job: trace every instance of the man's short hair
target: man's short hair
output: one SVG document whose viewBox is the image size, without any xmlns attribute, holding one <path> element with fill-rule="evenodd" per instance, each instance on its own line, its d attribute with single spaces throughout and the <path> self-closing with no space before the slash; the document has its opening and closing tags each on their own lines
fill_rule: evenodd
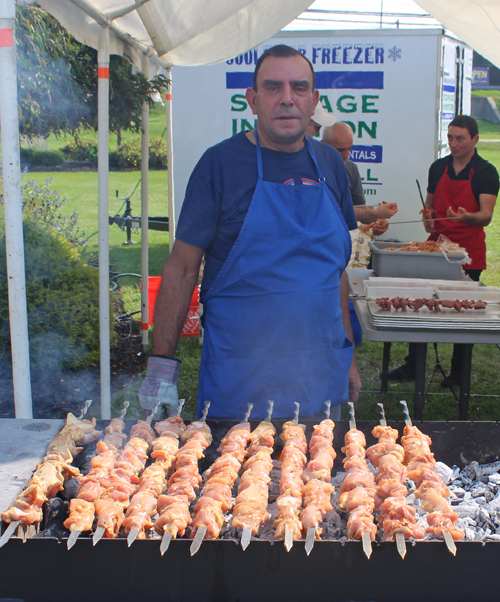
<svg viewBox="0 0 500 602">
<path fill-rule="evenodd" d="M 469 132 L 472 139 L 478 134 L 478 127 L 477 123 L 475 119 L 469 116 L 465 115 L 461 115 L 454 118 L 449 125 L 449 127 L 452 126 L 463 128 L 466 128 Z"/>
<path fill-rule="evenodd" d="M 315 86 L 315 73 L 311 62 L 300 52 L 294 48 L 283 44 L 279 44 L 267 49 L 259 58 L 256 65 L 253 78 L 253 89 L 257 92 L 257 80 L 258 72 L 263 61 L 267 58 L 271 56 L 283 58 L 298 56 L 302 57 L 308 64 L 311 70 L 312 76 L 312 89 L 314 92 Z"/>
</svg>

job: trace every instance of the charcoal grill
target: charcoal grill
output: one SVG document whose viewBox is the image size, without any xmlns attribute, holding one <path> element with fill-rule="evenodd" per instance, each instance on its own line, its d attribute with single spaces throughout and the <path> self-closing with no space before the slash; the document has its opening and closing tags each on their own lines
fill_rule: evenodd
<svg viewBox="0 0 500 602">
<path fill-rule="evenodd" d="M 232 540 L 205 541 L 196 556 L 190 557 L 190 540 L 174 540 L 164 556 L 160 556 L 158 540 L 137 541 L 128 549 L 126 539 L 102 540 L 94 548 L 90 537 L 82 537 L 69 552 L 65 541 L 49 538 L 23 540 L 15 536 L 0 551 L 0 598 L 20 598 L 28 602 L 45 602 L 102 600 L 139 601 L 143 600 L 261 602 L 316 600 L 332 602 L 363 601 L 395 602 L 496 601 L 500 598 L 500 542 L 457 542 L 457 555 L 453 558 L 442 541 L 424 541 L 408 546 L 406 558 L 401 559 L 393 542 L 374 544 L 371 559 L 366 559 L 360 542 L 317 541 L 309 557 L 305 554 L 303 542 L 296 542 L 288 554 L 282 542 L 252 541 L 245 552 Z M 488 463 L 500 459 L 500 427 L 497 423 L 428 422 L 417 425 L 434 440 L 432 448 L 437 459 L 449 464 L 462 466 L 473 461 Z M 349 425 L 344 422 L 337 422 L 334 445 L 340 457 L 336 461 L 336 469 L 341 466 L 340 448 Z M 220 439 L 235 422 L 231 421 L 210 422 L 216 447 Z M 358 421 L 357 425 L 367 436 L 368 446 L 377 441 L 369 434 L 375 423 Z M 401 432 L 405 425 L 401 423 L 389 423 Z M 282 421 L 273 421 L 279 432 Z M 314 423 L 308 422 L 308 438 Z M 207 454 L 208 461 L 213 460 L 214 454 Z M 127 421 L 128 430 L 134 422 Z"/>
</svg>

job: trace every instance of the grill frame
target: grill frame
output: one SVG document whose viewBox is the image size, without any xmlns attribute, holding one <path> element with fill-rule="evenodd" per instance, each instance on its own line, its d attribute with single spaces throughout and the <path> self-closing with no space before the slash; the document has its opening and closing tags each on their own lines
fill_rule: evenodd
<svg viewBox="0 0 500 602">
<path fill-rule="evenodd" d="M 15 536 L 0 551 L 0 597 L 22 598 L 27 602 L 56 602 L 98 600 L 138 601 L 143 600 L 195 601 L 274 602 L 278 599 L 290 601 L 311 599 L 335 602 L 370 600 L 389 602 L 458 600 L 462 602 L 497 601 L 500 597 L 500 542 L 457 542 L 457 556 L 453 558 L 442 541 L 427 541 L 407 545 L 406 559 L 401 559 L 393 542 L 374 544 L 371 559 L 366 559 L 360 542 L 318 541 L 308 558 L 304 552 L 304 542 L 296 542 L 288 554 L 282 542 L 252 541 L 245 552 L 232 540 L 205 541 L 194 558 L 189 554 L 190 540 L 173 540 L 163 558 L 159 552 L 159 540 L 137 541 L 128 549 L 126 539 L 102 540 L 94 548 L 90 537 L 82 537 L 69 552 L 66 548 L 66 541 L 53 538 L 29 539 L 25 543 Z M 474 460 L 484 464 L 500 458 L 500 426 L 496 423 L 428 422 L 417 425 L 434 439 L 432 449 L 438 460 L 462 466 Z M 340 451 L 348 423 L 340 421 L 336 424 L 334 445 L 338 455 L 335 466 L 340 469 L 342 455 Z M 208 421 L 214 434 L 215 448 L 220 438 L 236 422 L 232 421 Z M 358 428 L 367 434 L 368 446 L 377 441 L 369 434 L 376 422 L 358 421 Z M 306 421 L 309 436 L 316 421 Z M 402 432 L 404 423 L 388 423 Z M 273 421 L 279 434 L 283 420 Z M 127 421 L 128 430 L 135 421 Z M 102 420 L 99 429 L 108 423 Z"/>
</svg>

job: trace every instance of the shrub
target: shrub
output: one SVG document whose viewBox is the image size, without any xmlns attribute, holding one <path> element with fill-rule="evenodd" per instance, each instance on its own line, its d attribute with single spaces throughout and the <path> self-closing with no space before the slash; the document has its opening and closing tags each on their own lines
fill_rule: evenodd
<svg viewBox="0 0 500 602">
<path fill-rule="evenodd" d="M 77 215 L 76 210 L 71 217 L 61 215 L 59 211 L 67 199 L 61 197 L 57 191 L 50 190 L 49 185 L 52 181 L 52 177 L 45 181 L 43 188 L 33 180 L 29 180 L 22 187 L 23 212 L 27 217 L 43 226 L 56 230 L 75 247 L 81 247 L 87 243 L 87 239 L 84 233 L 79 231 L 77 227 Z"/>
<path fill-rule="evenodd" d="M 65 156 L 59 151 L 51 151 L 47 150 L 45 151 L 33 150 L 30 161 L 31 165 L 42 166 L 55 166 L 62 165 L 65 160 Z"/>
<path fill-rule="evenodd" d="M 156 136 L 150 140 L 149 157 L 149 161 L 150 167 L 162 168 L 167 169 L 168 164 L 167 159 L 167 145 L 163 142 L 161 137 Z"/>
<path fill-rule="evenodd" d="M 68 143 L 60 149 L 68 159 L 79 161 L 90 161 L 96 163 L 98 156 L 98 147 L 97 143 L 87 140 L 76 139 Z"/>
<path fill-rule="evenodd" d="M 134 140 L 130 142 L 123 142 L 117 150 L 117 159 L 119 168 L 139 168 L 141 164 L 141 145 L 139 140 Z"/>
<path fill-rule="evenodd" d="M 32 369 L 35 373 L 56 368 L 75 368 L 95 364 L 99 358 L 98 271 L 83 262 L 77 249 L 57 231 L 26 217 L 24 221 L 24 232 L 28 321 Z M 0 289 L 0 345 L 9 348 L 10 340 L 7 287 L 3 285 Z M 5 240 L 0 240 L 0 280 L 7 282 L 5 247 Z"/>
</svg>

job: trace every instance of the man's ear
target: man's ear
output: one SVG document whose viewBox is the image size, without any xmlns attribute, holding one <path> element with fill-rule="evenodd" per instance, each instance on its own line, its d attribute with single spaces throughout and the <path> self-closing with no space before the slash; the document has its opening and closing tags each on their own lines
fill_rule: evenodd
<svg viewBox="0 0 500 602">
<path fill-rule="evenodd" d="M 251 109 L 253 114 L 255 115 L 257 114 L 256 101 L 256 94 L 255 90 L 251 87 L 246 90 L 246 98 L 249 105 Z"/>
<path fill-rule="evenodd" d="M 313 93 L 313 103 L 314 109 L 315 109 L 319 101 L 319 90 L 315 89 Z M 314 112 L 313 113 L 314 115 Z"/>
<path fill-rule="evenodd" d="M 473 138 L 474 143 L 477 144 L 479 141 L 479 134 L 476 134 Z"/>
</svg>

